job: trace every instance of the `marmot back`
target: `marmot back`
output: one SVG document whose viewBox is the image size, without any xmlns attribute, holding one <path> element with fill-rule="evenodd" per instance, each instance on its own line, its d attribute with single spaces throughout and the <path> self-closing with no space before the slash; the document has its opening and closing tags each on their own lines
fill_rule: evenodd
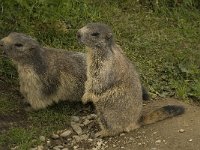
<svg viewBox="0 0 200 150">
<path fill-rule="evenodd" d="M 12 59 L 17 68 L 19 74 L 20 90 L 26 100 L 31 106 L 35 110 L 47 107 L 47 106 L 52 104 L 61 100 L 74 101 L 79 101 L 83 95 L 84 89 L 84 83 L 86 80 L 86 69 L 85 54 L 79 52 L 75 52 L 62 50 L 51 48 L 43 48 L 36 40 L 31 37 L 21 33 L 11 33 L 6 37 L 1 40 L 0 44 L 7 56 Z"/>
<path fill-rule="evenodd" d="M 87 80 L 85 86 L 85 92 L 82 98 L 83 103 L 87 103 L 88 101 L 92 101 L 96 108 L 99 119 L 99 123 L 102 130 L 95 135 L 100 136 L 112 136 L 120 133 L 121 132 L 128 132 L 137 128 L 143 125 L 151 123 L 181 114 L 184 112 L 184 108 L 181 106 L 165 106 L 159 109 L 147 114 L 142 117 L 142 89 L 138 73 L 131 62 L 123 53 L 123 52 L 119 46 L 115 44 L 112 31 L 107 25 L 98 23 L 92 23 L 86 25 L 78 31 L 77 36 L 79 41 L 86 45 L 87 53 Z"/>
</svg>

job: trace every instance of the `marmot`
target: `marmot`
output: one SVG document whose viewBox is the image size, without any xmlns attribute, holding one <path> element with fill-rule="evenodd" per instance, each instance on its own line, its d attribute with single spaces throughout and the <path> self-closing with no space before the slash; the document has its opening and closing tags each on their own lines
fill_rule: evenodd
<svg viewBox="0 0 200 150">
<path fill-rule="evenodd" d="M 53 104 L 54 102 L 56 103 L 61 100 L 74 101 L 81 101 L 81 98 L 84 92 L 84 83 L 86 80 L 86 58 L 84 53 L 63 50 L 51 48 L 45 48 L 40 45 L 36 40 L 29 36 L 21 33 L 12 32 L 14 33 L 11 33 L 0 41 L 0 46 L 9 58 L 11 58 L 14 63 L 17 67 L 18 72 L 19 76 L 20 87 L 20 91 L 25 98 L 26 101 L 31 105 L 32 109 L 36 110 L 41 109 Z"/>
<path fill-rule="evenodd" d="M 82 102 L 86 104 L 89 100 L 93 102 L 97 112 L 99 119 L 99 123 L 102 130 L 95 135 L 103 137 L 108 136 L 112 136 L 118 134 L 122 132 L 128 132 L 137 128 L 143 125 L 148 124 L 184 113 L 184 107 L 180 106 L 171 105 L 165 106 L 159 109 L 144 115 L 142 115 L 142 89 L 140 81 L 139 76 L 130 60 L 124 55 L 120 47 L 115 42 L 113 38 L 113 34 L 111 29 L 107 25 L 99 23 L 90 23 L 80 29 L 77 33 L 77 37 L 79 41 L 83 43 L 86 47 L 87 51 L 87 80 L 85 84 L 85 92 L 82 98 Z"/>
<path fill-rule="evenodd" d="M 18 69 L 19 78 L 20 84 L 20 91 L 24 96 L 26 101 L 31 105 L 34 110 L 45 108 L 49 105 L 53 104 L 53 102 L 57 102 L 61 100 L 65 100 L 80 101 L 82 96 L 84 92 L 84 83 L 86 80 L 86 57 L 84 53 L 67 51 L 58 49 L 50 48 L 45 48 L 40 45 L 36 40 L 29 36 L 21 33 L 12 33 L 7 37 L 3 38 L 0 42 L 0 46 L 4 51 L 13 61 L 16 65 Z M 149 96 L 147 91 L 143 86 L 143 100 L 148 100 Z"/>
</svg>

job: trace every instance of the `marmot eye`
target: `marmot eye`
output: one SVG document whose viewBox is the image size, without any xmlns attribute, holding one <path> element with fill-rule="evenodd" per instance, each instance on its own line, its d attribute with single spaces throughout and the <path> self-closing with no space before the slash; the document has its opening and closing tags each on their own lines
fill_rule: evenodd
<svg viewBox="0 0 200 150">
<path fill-rule="evenodd" d="M 20 43 L 16 43 L 15 46 L 18 47 L 22 47 L 24 45 Z"/>
<path fill-rule="evenodd" d="M 100 34 L 101 33 L 95 32 L 90 35 L 95 36 L 99 36 Z"/>
</svg>

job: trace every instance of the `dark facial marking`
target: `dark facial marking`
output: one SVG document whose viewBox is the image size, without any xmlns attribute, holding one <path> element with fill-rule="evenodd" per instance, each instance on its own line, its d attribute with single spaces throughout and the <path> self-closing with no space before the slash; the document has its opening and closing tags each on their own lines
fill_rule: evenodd
<svg viewBox="0 0 200 150">
<path fill-rule="evenodd" d="M 23 47 L 23 44 L 19 43 L 18 43 L 13 44 L 17 47 Z"/>
<path fill-rule="evenodd" d="M 100 33 L 96 32 L 95 32 L 91 34 L 91 36 L 95 36 L 96 37 L 100 35 Z"/>
</svg>

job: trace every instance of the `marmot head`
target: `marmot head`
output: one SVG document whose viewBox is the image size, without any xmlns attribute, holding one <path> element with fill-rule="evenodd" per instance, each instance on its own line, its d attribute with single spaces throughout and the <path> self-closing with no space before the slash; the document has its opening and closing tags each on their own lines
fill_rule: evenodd
<svg viewBox="0 0 200 150">
<path fill-rule="evenodd" d="M 106 25 L 101 23 L 90 23 L 78 30 L 77 35 L 78 40 L 82 43 L 86 45 L 87 47 L 94 48 L 98 48 L 103 49 L 107 47 L 110 47 L 113 43 L 114 42 L 113 39 L 112 31 L 109 26 Z"/>
<path fill-rule="evenodd" d="M 14 33 L 11 33 L 6 37 L 0 40 L 0 47 L 7 56 L 13 60 L 17 62 L 25 62 L 31 59 L 39 48 L 40 47 L 38 42 L 34 39 L 27 35 L 20 33 L 12 32 Z"/>
</svg>

